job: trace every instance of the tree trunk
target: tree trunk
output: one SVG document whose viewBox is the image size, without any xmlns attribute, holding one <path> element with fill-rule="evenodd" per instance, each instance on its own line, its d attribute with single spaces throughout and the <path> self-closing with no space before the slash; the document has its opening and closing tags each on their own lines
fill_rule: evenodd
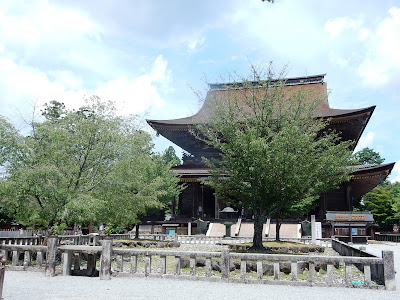
<svg viewBox="0 0 400 300">
<path fill-rule="evenodd" d="M 281 223 L 280 219 L 277 218 L 276 221 L 276 241 L 280 241 L 280 231 Z"/>
<path fill-rule="evenodd" d="M 139 239 L 139 228 L 140 224 L 136 224 L 135 239 Z"/>
<path fill-rule="evenodd" d="M 254 229 L 253 244 L 251 248 L 249 249 L 254 250 L 265 250 L 265 247 L 263 246 L 262 239 L 262 234 L 263 226 L 265 219 L 260 213 L 255 213 L 254 218 Z"/>
</svg>

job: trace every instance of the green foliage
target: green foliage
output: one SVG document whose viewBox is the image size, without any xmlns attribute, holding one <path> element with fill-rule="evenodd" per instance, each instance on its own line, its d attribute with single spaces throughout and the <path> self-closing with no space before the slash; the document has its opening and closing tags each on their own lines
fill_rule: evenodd
<svg viewBox="0 0 400 300">
<path fill-rule="evenodd" d="M 392 202 L 393 204 L 392 208 L 394 212 L 394 220 L 398 223 L 400 220 L 400 182 L 390 183 L 390 191 L 393 198 Z"/>
<path fill-rule="evenodd" d="M 381 157 L 379 153 L 374 151 L 373 149 L 366 147 L 359 151 L 354 154 L 354 158 L 361 164 L 379 164 L 383 163 L 385 159 Z"/>
<path fill-rule="evenodd" d="M 400 196 L 399 183 L 391 184 L 390 182 L 386 182 L 379 185 L 372 190 L 363 197 L 363 201 L 364 209 L 372 212 L 374 216 L 375 221 L 379 226 L 381 230 L 386 230 L 391 231 L 392 225 L 397 222 L 400 216 L 399 212 L 400 206 Z"/>
<path fill-rule="evenodd" d="M 163 197 L 169 193 L 174 195 L 179 191 L 176 187 L 177 179 L 168 172 L 168 166 L 160 164 L 158 156 L 152 154 L 151 135 L 139 129 L 136 116 L 123 117 L 117 116 L 113 104 L 100 101 L 97 97 L 93 97 L 77 111 L 67 110 L 63 104 L 53 100 L 42 112 L 43 122 L 32 122 L 30 136 L 24 136 L 17 132 L 7 120 L 0 118 L 0 132 L 1 144 L 0 161 L 6 172 L 0 183 L 0 195 L 2 199 L 2 207 L 7 207 L 7 212 L 13 212 L 13 217 L 21 224 L 49 228 L 56 224 L 68 223 L 111 222 L 120 226 L 137 222 L 139 214 L 145 215 L 151 208 L 163 208 L 166 202 Z"/>
<path fill-rule="evenodd" d="M 273 80 L 276 76 L 270 67 L 265 74 L 260 74 L 256 69 L 251 70 L 258 83 L 241 78 L 237 80 L 240 84 L 227 85 L 228 92 L 211 100 L 216 113 L 207 125 L 198 124 L 197 129 L 201 132 L 196 136 L 220 151 L 220 158 L 210 159 L 206 162 L 212 169 L 211 175 L 213 180 L 204 182 L 215 189 L 218 198 L 231 200 L 252 210 L 255 217 L 255 237 L 253 243 L 261 246 L 261 230 L 257 230 L 268 216 L 278 218 L 302 215 L 322 193 L 335 187 L 348 179 L 347 173 L 351 170 L 345 170 L 351 159 L 350 142 L 340 142 L 339 134 L 326 129 L 327 122 L 314 118 L 312 113 L 320 99 L 310 93 L 292 91 L 288 93 L 283 79 Z"/>
<path fill-rule="evenodd" d="M 161 158 L 161 159 L 163 163 L 172 167 L 179 165 L 180 165 L 181 162 L 179 158 L 176 154 L 175 149 L 171 146 L 170 146 L 162 153 Z"/>
</svg>

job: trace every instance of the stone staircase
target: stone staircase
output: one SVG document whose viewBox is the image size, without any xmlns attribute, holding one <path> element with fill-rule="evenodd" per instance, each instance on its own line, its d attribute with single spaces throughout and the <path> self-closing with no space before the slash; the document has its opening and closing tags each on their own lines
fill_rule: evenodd
<svg viewBox="0 0 400 300">
<path fill-rule="evenodd" d="M 301 224 L 282 224 L 280 228 L 280 237 L 283 238 L 301 238 L 300 229 Z M 268 237 L 271 238 L 276 238 L 276 224 L 272 223 L 270 225 L 269 233 Z"/>
<path fill-rule="evenodd" d="M 226 231 L 225 226 L 224 224 L 218 223 L 210 223 L 209 227 L 207 231 L 206 236 L 218 237 L 222 237 L 225 236 Z M 236 224 L 233 224 L 231 227 L 231 236 L 235 236 L 234 235 L 236 228 Z"/>
<path fill-rule="evenodd" d="M 251 222 L 242 222 L 240 228 L 238 236 L 241 237 L 252 237 L 254 234 L 254 224 Z"/>
<path fill-rule="evenodd" d="M 280 230 L 280 238 L 301 238 L 300 230 L 301 224 L 282 224 Z M 254 222 L 241 221 L 240 227 L 237 237 L 253 237 L 254 233 Z M 209 227 L 206 235 L 214 237 L 223 237 L 225 234 L 225 225 L 220 223 L 210 223 Z M 272 238 L 276 238 L 276 224 L 267 222 L 268 223 L 263 225 L 263 237 L 265 235 L 267 224 L 269 224 L 269 233 L 267 237 Z M 231 236 L 234 237 L 237 223 L 231 226 Z"/>
</svg>

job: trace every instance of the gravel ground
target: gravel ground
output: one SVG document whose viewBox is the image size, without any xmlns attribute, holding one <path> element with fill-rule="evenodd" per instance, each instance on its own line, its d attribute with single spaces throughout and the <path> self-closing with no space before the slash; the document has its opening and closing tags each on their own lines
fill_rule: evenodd
<svg viewBox="0 0 400 300">
<path fill-rule="evenodd" d="M 58 276 L 51 278 L 44 277 L 44 273 L 38 272 L 7 271 L 5 275 L 5 283 L 3 291 L 3 299 L 7 300 L 16 299 L 20 300 L 27 299 L 83 299 L 87 300 L 96 299 L 192 299 L 200 300 L 205 299 L 233 300 L 241 299 L 294 299 L 298 300 L 315 298 L 327 300 L 358 299 L 363 300 L 400 299 L 400 277 L 396 276 L 398 291 L 391 292 L 382 290 L 371 290 L 348 288 L 296 287 L 288 286 L 227 283 L 163 279 L 134 277 L 117 277 L 107 281 L 101 281 L 97 278 L 67 276 L 69 277 Z M 379 253 L 383 250 L 393 250 L 395 255 L 395 267 L 398 271 L 400 267 L 400 245 L 387 243 L 381 244 L 368 245 L 366 250 L 372 253 Z M 194 249 L 213 252 L 215 245 L 183 245 L 182 250 L 189 251 Z"/>
</svg>

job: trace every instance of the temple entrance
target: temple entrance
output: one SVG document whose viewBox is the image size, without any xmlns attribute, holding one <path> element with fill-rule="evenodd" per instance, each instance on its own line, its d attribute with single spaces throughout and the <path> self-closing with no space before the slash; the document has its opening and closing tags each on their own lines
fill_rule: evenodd
<svg viewBox="0 0 400 300">
<path fill-rule="evenodd" d="M 179 203 L 178 218 L 193 218 L 197 219 L 199 218 L 204 219 L 215 218 L 215 197 L 212 189 L 197 182 L 187 183 L 187 187 L 182 191 L 179 197 Z"/>
</svg>

